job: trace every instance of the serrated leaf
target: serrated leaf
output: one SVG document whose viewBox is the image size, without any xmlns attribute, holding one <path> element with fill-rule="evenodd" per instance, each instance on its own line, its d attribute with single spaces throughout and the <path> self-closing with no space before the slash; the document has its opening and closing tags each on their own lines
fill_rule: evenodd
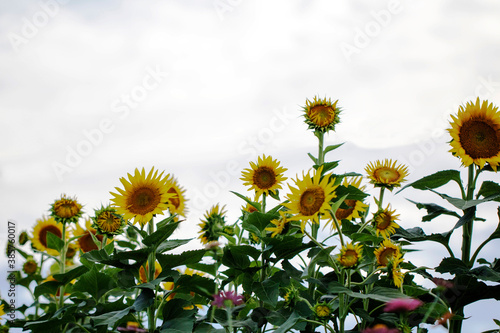
<svg viewBox="0 0 500 333">
<path fill-rule="evenodd" d="M 422 208 L 426 209 L 427 213 L 428 214 L 422 217 L 422 222 L 427 222 L 443 214 L 446 215 L 454 216 L 458 218 L 460 218 L 459 214 L 453 211 L 448 210 L 440 206 L 433 203 L 419 203 L 411 200 L 407 200 L 409 201 L 416 205 L 418 209 L 422 209 Z"/>
<path fill-rule="evenodd" d="M 90 270 L 85 266 L 79 266 L 65 273 L 61 274 L 55 274 L 54 273 L 53 278 L 62 284 L 66 284 L 70 282 L 83 274 L 84 274 Z"/>
<path fill-rule="evenodd" d="M 265 303 L 272 306 L 273 308 L 277 305 L 279 293 L 279 283 L 269 279 L 262 282 L 257 282 L 253 284 L 252 289 L 258 298 Z"/>
<path fill-rule="evenodd" d="M 161 266 L 164 271 L 169 270 L 178 266 L 183 265 L 187 265 L 196 263 L 200 262 L 206 252 L 203 248 L 199 250 L 192 250 L 183 252 L 180 254 L 157 254 L 157 259 Z"/>
<path fill-rule="evenodd" d="M 179 225 L 180 222 L 173 222 L 175 223 L 170 223 L 165 225 L 157 230 L 152 234 L 143 239 L 142 243 L 147 246 L 157 246 L 161 243 L 166 239 L 171 236 L 174 231 L 176 230 Z"/>
<path fill-rule="evenodd" d="M 258 212 L 253 212 L 252 214 L 248 214 L 245 219 L 242 223 L 242 228 L 250 232 L 260 235 L 270 223 L 271 220 L 279 218 L 279 215 L 275 214 L 266 214 Z"/>
<path fill-rule="evenodd" d="M 261 211 L 261 204 L 257 202 L 255 202 L 251 200 L 245 196 L 239 193 L 233 191 L 229 191 L 245 201 L 246 202 L 252 206 L 258 210 L 256 211 Z"/>
<path fill-rule="evenodd" d="M 500 185 L 495 182 L 491 181 L 484 181 L 481 186 L 479 191 L 478 194 L 479 195 L 485 198 L 487 197 L 491 197 L 499 194 L 500 192 Z M 493 200 L 497 201 L 500 201 L 500 198 L 496 198 Z"/>
<path fill-rule="evenodd" d="M 84 274 L 80 276 L 77 282 L 74 284 L 73 289 L 75 291 L 87 292 L 98 302 L 102 295 L 117 286 L 116 285 L 112 278 L 105 274 L 97 271 L 95 265 L 91 270 Z"/>
<path fill-rule="evenodd" d="M 442 186 L 446 184 L 452 180 L 460 184 L 461 184 L 460 172 L 456 170 L 442 170 L 444 171 L 439 171 L 431 175 L 422 178 L 416 181 L 405 186 L 396 193 L 398 193 L 409 187 L 412 187 L 419 190 L 434 189 Z"/>
<path fill-rule="evenodd" d="M 446 273 L 455 274 L 453 275 L 465 274 L 469 272 L 469 268 L 462 260 L 455 258 L 448 257 L 443 259 L 439 265 L 435 270 L 440 273 Z"/>
<path fill-rule="evenodd" d="M 54 234 L 49 231 L 46 234 L 47 247 L 51 249 L 54 249 L 60 252 L 64 245 L 64 243 L 61 238 L 60 238 Z"/>
<path fill-rule="evenodd" d="M 160 244 L 157 248 L 156 253 L 160 253 L 160 254 L 174 249 L 180 246 L 184 245 L 188 243 L 192 240 L 192 238 L 190 239 L 168 240 L 169 239 L 167 239 Z"/>
<path fill-rule="evenodd" d="M 336 149 L 343 145 L 345 143 L 339 143 L 341 144 L 331 145 L 327 146 L 324 150 L 324 154 L 327 155 L 325 154 Z"/>
<path fill-rule="evenodd" d="M 318 164 L 318 159 L 313 156 L 312 154 L 308 153 L 308 155 L 314 163 L 314 164 Z"/>
</svg>

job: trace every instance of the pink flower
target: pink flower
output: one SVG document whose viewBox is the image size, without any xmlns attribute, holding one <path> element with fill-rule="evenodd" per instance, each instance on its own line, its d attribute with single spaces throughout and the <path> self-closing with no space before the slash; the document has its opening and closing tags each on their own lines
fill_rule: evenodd
<svg viewBox="0 0 500 333">
<path fill-rule="evenodd" d="M 387 312 L 407 312 L 412 311 L 421 306 L 424 304 L 422 301 L 416 299 L 410 298 L 401 298 L 397 299 L 394 299 L 385 304 L 384 311 Z"/>
<path fill-rule="evenodd" d="M 371 328 L 368 328 L 362 331 L 362 333 L 399 333 L 401 332 L 397 329 L 391 329 L 386 326 L 387 325 L 382 324 L 378 324 Z"/>
<path fill-rule="evenodd" d="M 222 308 L 237 306 L 243 304 L 244 300 L 242 295 L 237 295 L 235 292 L 231 291 L 226 292 L 224 291 L 220 291 L 218 295 L 213 295 L 214 299 L 213 303 L 211 304 L 217 307 Z"/>
</svg>

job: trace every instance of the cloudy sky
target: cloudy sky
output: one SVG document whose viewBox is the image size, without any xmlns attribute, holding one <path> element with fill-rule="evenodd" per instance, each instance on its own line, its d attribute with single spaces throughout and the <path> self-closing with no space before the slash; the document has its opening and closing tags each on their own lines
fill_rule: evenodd
<svg viewBox="0 0 500 333">
<path fill-rule="evenodd" d="M 88 212 L 110 201 L 110 193 L 122 177 L 138 168 L 158 168 L 176 176 L 187 192 L 190 213 L 180 236 L 195 237 L 200 216 L 215 203 L 226 204 L 230 221 L 236 220 L 241 203 L 229 191 L 246 192 L 239 179 L 241 170 L 262 154 L 273 155 L 287 170 L 290 178 L 311 166 L 306 154 L 316 152 L 316 140 L 299 117 L 306 98 L 317 96 L 338 99 L 343 111 L 337 131 L 326 138 L 328 144 L 347 142 L 329 157 L 342 160 L 338 172 L 362 172 L 368 161 L 393 157 L 410 166 L 410 181 L 442 169 L 459 168 L 459 161 L 449 155 L 446 130 L 450 113 L 456 113 L 458 106 L 479 96 L 500 105 L 500 3 L 494 0 L 477 2 L 461 1 L 262 1 L 224 0 L 148 1 L 0 0 L 0 181 L 1 221 L 15 221 L 18 230 L 29 229 L 61 193 L 76 196 Z M 408 197 L 430 202 L 437 198 L 409 190 L 389 199 L 401 213 L 401 224 L 407 228 L 419 224 L 421 213 L 404 200 Z M 481 309 L 500 308 L 494 301 L 471 306 L 476 331 L 480 321 L 482 330 L 495 328 L 490 316 L 481 317 Z M 422 226 L 429 232 L 447 231 L 454 221 Z M 418 265 L 436 266 L 442 258 L 426 256 Z M 478 238 L 494 229 L 491 224 L 478 226 Z M 432 245 L 421 244 L 422 250 L 433 251 Z M 4 246 L 7 233 L 6 226 L 1 231 Z M 483 214 L 494 217 L 494 206 Z M 487 252 L 492 260 L 496 252 Z"/>
</svg>

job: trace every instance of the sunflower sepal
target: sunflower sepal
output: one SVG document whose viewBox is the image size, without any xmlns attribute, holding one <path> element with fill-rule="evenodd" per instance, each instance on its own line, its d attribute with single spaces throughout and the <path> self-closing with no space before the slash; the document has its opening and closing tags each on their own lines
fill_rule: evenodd
<svg viewBox="0 0 500 333">
<path fill-rule="evenodd" d="M 279 194 L 279 190 L 274 190 L 276 191 L 269 191 L 269 196 L 278 201 L 281 201 Z"/>
</svg>

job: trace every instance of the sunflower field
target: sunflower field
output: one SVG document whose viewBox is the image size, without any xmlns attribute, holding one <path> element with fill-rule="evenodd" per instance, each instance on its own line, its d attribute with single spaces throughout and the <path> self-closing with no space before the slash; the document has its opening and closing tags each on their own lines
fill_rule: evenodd
<svg viewBox="0 0 500 333">
<path fill-rule="evenodd" d="M 20 234 L 15 246 L 8 242 L 6 257 L 15 253 L 23 258 L 23 269 L 14 273 L 15 283 L 29 291 L 31 298 L 15 309 L 23 317 L 6 323 L 1 329 L 7 332 L 11 326 L 31 332 L 101 333 L 108 332 L 260 332 L 332 332 L 390 333 L 427 332 L 433 327 L 443 327 L 453 333 L 461 332 L 469 304 L 486 299 L 500 299 L 500 261 L 495 258 L 481 258 L 481 251 L 489 242 L 500 237 L 500 222 L 488 221 L 493 226 L 489 238 L 473 241 L 474 224 L 486 221 L 479 214 L 480 204 L 500 202 L 500 184 L 482 178 L 483 174 L 495 175 L 500 162 L 500 113 L 494 104 L 478 99 L 460 107 L 456 115 L 452 115 L 449 128 L 451 153 L 462 161 L 463 170 L 443 170 L 411 182 L 408 167 L 391 159 L 372 161 L 362 172 L 334 173 L 340 162 L 328 158 L 342 143 L 327 144 L 324 137 L 339 125 L 342 113 L 337 100 L 316 97 L 307 100 L 301 112 L 309 130 L 318 140 L 318 149 L 304 157 L 311 159 L 311 168 L 291 179 L 284 176 L 286 169 L 278 160 L 264 153 L 241 172 L 241 180 L 251 195 L 233 192 L 241 201 L 240 219 L 233 223 L 228 222 L 225 204 L 215 202 L 199 222 L 188 218 L 189 201 L 185 190 L 177 178 L 160 170 L 139 168 L 119 179 L 120 185 L 110 192 L 109 204 L 92 211 L 85 210 L 77 198 L 63 194 L 50 203 L 50 209 L 37 220 L 32 230 Z M 426 234 L 420 226 L 406 229 L 399 225 L 398 207 L 391 205 L 391 197 L 408 188 L 425 191 L 435 203 L 412 202 L 423 212 L 422 221 L 430 221 L 444 216 L 456 218 L 456 226 L 441 233 Z M 434 242 L 445 248 L 447 254 L 437 267 L 418 267 L 404 258 L 415 242 Z M 177 227 L 187 223 L 198 228 L 198 240 L 174 238 Z M 454 233 L 461 233 L 461 248 L 453 249 L 449 240 Z M 500 323 L 492 313 L 492 328 L 491 332 L 499 332 Z M 195 249 L 183 250 L 183 245 L 198 243 Z M 446 194 L 439 191 L 445 185 L 454 192 Z M 2 300 L 0 315 L 10 306 Z"/>
</svg>

